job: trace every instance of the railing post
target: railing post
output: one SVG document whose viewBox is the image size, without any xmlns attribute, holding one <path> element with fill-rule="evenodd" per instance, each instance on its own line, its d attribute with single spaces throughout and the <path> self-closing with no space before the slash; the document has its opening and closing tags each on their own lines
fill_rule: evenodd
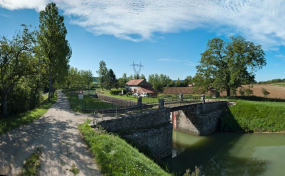
<svg viewBox="0 0 285 176">
<path fill-rule="evenodd" d="M 159 108 L 163 108 L 164 106 L 164 99 L 159 99 Z"/>
</svg>

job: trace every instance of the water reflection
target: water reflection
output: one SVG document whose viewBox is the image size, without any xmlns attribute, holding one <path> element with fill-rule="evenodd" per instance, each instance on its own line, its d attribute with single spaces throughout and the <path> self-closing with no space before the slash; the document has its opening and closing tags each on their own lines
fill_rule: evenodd
<svg viewBox="0 0 285 176">
<path fill-rule="evenodd" d="M 209 136 L 203 137 L 191 135 L 175 131 L 173 133 L 173 149 L 177 151 L 177 156 L 173 158 L 170 157 L 163 160 L 168 163 L 170 171 L 183 175 L 186 169 L 194 170 L 195 166 L 200 166 L 203 174 L 207 176 L 226 175 L 234 176 L 237 175 L 277 175 L 285 172 L 285 166 L 280 168 L 280 163 L 284 163 L 282 158 L 272 159 L 271 154 L 285 156 L 285 134 L 246 134 L 224 133 L 215 133 Z"/>
</svg>

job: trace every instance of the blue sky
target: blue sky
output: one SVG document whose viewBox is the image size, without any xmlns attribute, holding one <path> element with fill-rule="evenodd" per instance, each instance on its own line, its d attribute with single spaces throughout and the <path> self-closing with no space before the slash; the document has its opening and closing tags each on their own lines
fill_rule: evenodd
<svg viewBox="0 0 285 176">
<path fill-rule="evenodd" d="M 172 79 L 183 79 L 188 75 L 194 76 L 196 72 L 196 66 L 200 58 L 200 54 L 205 51 L 208 40 L 218 37 L 228 41 L 230 36 L 240 35 L 248 40 L 261 45 L 266 54 L 267 65 L 256 73 L 256 81 L 263 81 L 278 78 L 284 78 L 283 70 L 285 66 L 285 1 L 279 0 L 207 0 L 174 0 L 170 1 L 160 0 L 153 1 L 101 0 L 53 0 L 57 3 L 61 14 L 65 16 L 65 24 L 68 31 L 67 39 L 69 40 L 73 53 L 69 65 L 85 70 L 91 70 L 95 77 L 101 60 L 105 61 L 108 68 L 112 68 L 117 76 L 121 77 L 124 72 L 129 75 L 134 73 L 130 65 L 134 62 L 137 64 L 141 63 L 144 67 L 140 72 L 147 76 L 155 73 L 168 75 Z M 14 35 L 16 30 L 21 29 L 20 24 L 26 24 L 38 27 L 39 13 L 50 0 L 0 0 L 0 35 L 10 37 Z"/>
</svg>

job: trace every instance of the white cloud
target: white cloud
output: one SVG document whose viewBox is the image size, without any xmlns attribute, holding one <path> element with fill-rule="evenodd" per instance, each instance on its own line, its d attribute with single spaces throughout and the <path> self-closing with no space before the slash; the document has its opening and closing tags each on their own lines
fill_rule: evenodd
<svg viewBox="0 0 285 176">
<path fill-rule="evenodd" d="M 11 16 L 4 14 L 0 14 L 0 15 L 8 18 L 9 17 Z"/>
<path fill-rule="evenodd" d="M 188 60 L 181 60 L 175 59 L 165 58 L 161 58 L 156 61 L 167 62 L 177 62 L 187 65 L 191 66 L 195 66 L 198 64 L 195 64 L 195 63 Z"/>
<path fill-rule="evenodd" d="M 174 0 L 170 1 L 162 0 L 144 0 L 146 1 L 138 0 L 134 1 L 126 0 L 54 0 L 64 12 L 64 14 L 70 17 L 72 23 L 81 26 L 96 35 L 100 35 L 105 34 L 128 40 L 137 41 L 152 39 L 155 33 L 167 33 L 178 32 L 182 30 L 190 30 L 200 28 L 204 28 L 217 34 L 226 36 L 239 34 L 250 40 L 262 45 L 267 49 L 278 49 L 279 46 L 285 46 L 285 0 L 188 0 Z M 9 9 L 14 9 L 29 8 L 39 10 L 43 9 L 45 4 L 51 0 L 0 0 L 0 6 Z"/>
<path fill-rule="evenodd" d="M 158 59 L 158 61 L 169 62 L 183 62 L 181 61 L 176 59 L 162 58 L 160 59 Z"/>
<path fill-rule="evenodd" d="M 281 58 L 285 58 L 285 55 L 279 54 L 280 55 L 275 55 L 275 57 Z"/>
</svg>

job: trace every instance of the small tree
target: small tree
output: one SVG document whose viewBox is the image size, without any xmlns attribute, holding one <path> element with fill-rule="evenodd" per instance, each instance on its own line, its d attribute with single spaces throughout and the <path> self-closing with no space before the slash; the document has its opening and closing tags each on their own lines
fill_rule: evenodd
<svg viewBox="0 0 285 176">
<path fill-rule="evenodd" d="M 265 98 L 268 97 L 266 96 L 270 94 L 270 92 L 269 92 L 264 88 L 262 88 L 262 92 Z"/>
<path fill-rule="evenodd" d="M 22 78 L 27 76 L 37 74 L 37 64 L 38 66 L 37 60 L 33 57 L 34 43 L 34 32 L 29 31 L 26 25 L 22 25 L 24 28 L 22 32 L 19 32 L 10 40 L 5 37 L 0 37 L 0 94 L 2 102 L 2 117 L 8 117 L 8 95 L 13 88 L 17 85 Z"/>
<path fill-rule="evenodd" d="M 240 87 L 239 92 L 240 96 L 244 96 L 245 93 L 242 87 L 241 89 Z"/>
<path fill-rule="evenodd" d="M 250 88 L 246 88 L 245 91 L 245 95 L 248 96 L 253 95 L 253 92 Z"/>
</svg>

